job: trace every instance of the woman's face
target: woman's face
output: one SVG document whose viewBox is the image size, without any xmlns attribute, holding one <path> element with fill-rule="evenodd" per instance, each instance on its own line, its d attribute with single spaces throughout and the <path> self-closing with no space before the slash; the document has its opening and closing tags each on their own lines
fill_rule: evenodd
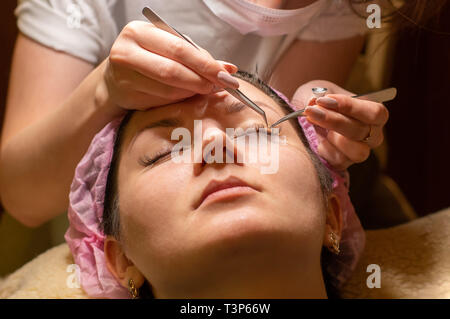
<svg viewBox="0 0 450 319">
<path fill-rule="evenodd" d="M 211 284 L 218 283 L 231 274 L 245 269 L 262 270 L 269 260 L 276 260 L 283 267 L 282 263 L 293 262 L 305 271 L 320 271 L 320 258 L 326 217 L 323 198 L 318 178 L 310 157 L 291 123 L 285 121 L 280 127 L 280 140 L 286 137 L 286 144 L 278 143 L 279 165 L 275 174 L 261 174 L 261 167 L 268 163 L 209 163 L 201 162 L 175 163 L 169 155 L 150 166 L 144 166 L 143 160 L 169 148 L 179 141 L 171 141 L 171 132 L 176 128 L 168 126 L 169 121 L 162 121 L 166 125 L 150 128 L 151 124 L 169 118 L 178 120 L 177 127 L 186 127 L 194 137 L 194 120 L 202 120 L 202 131 L 211 130 L 215 132 L 200 146 L 204 148 L 214 138 L 227 139 L 225 128 L 245 128 L 264 124 L 262 117 L 248 107 L 244 107 L 239 111 L 232 107 L 237 103 L 226 91 L 208 95 L 198 95 L 181 102 L 134 114 L 125 128 L 118 169 L 118 189 L 121 230 L 121 244 L 123 251 L 150 283 L 156 295 L 165 296 L 176 294 L 183 296 L 205 284 L 205 277 Z M 270 124 L 285 115 L 281 107 L 267 95 L 249 83 L 239 79 L 241 90 L 265 110 Z M 241 186 L 215 192 L 202 201 L 202 195 L 212 180 L 217 182 L 215 186 L 228 187 L 220 182 L 228 179 L 235 182 L 239 180 Z M 243 150 L 236 146 L 232 151 L 235 155 Z M 278 150 L 272 144 L 270 150 Z M 209 187 L 209 192 L 216 190 Z"/>
</svg>

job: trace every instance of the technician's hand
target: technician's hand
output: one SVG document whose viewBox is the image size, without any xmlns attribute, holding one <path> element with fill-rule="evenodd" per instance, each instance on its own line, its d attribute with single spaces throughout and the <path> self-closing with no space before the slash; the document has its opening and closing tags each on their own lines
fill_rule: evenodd
<svg viewBox="0 0 450 319">
<path fill-rule="evenodd" d="M 388 111 L 384 105 L 374 102 L 350 97 L 351 94 L 329 94 L 324 97 L 316 99 L 314 98 L 309 101 L 305 114 L 310 122 L 328 130 L 326 138 L 321 139 L 318 149 L 319 155 L 326 159 L 334 168 L 341 170 L 347 169 L 352 164 L 362 162 L 366 160 L 370 154 L 370 150 L 380 145 L 384 141 L 383 128 L 387 121 L 389 116 Z M 309 88 L 309 98 L 311 95 Z"/>
<path fill-rule="evenodd" d="M 129 110 L 145 110 L 153 106 L 158 106 L 176 102 L 197 94 L 208 94 L 219 88 L 231 87 L 236 88 L 240 85 L 229 73 L 237 72 L 237 67 L 231 64 L 215 60 L 205 49 L 198 50 L 186 41 L 160 29 L 148 22 L 134 21 L 125 26 L 112 46 L 109 57 L 104 61 L 100 67 L 102 75 L 97 87 L 96 94 L 98 100 L 122 111 Z"/>
</svg>

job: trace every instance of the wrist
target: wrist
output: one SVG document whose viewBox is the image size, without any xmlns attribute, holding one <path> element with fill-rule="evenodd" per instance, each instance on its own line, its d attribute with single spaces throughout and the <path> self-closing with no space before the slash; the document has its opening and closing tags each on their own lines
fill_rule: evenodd
<svg viewBox="0 0 450 319">
<path fill-rule="evenodd" d="M 106 117 L 110 121 L 116 118 L 125 114 L 126 110 L 122 108 L 113 101 L 110 94 L 109 90 L 105 82 L 104 72 L 105 70 L 107 61 L 105 60 L 98 68 L 98 80 L 97 78 L 94 94 L 94 105 L 95 109 Z"/>
<path fill-rule="evenodd" d="M 122 108 L 112 101 L 109 94 L 108 89 L 102 80 L 97 86 L 95 90 L 94 99 L 94 105 L 95 109 L 106 117 L 110 121 L 116 118 L 125 114 L 126 110 Z"/>
</svg>

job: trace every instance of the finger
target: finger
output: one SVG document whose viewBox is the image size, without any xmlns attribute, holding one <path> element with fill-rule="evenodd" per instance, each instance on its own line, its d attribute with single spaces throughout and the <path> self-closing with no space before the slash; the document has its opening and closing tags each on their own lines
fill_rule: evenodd
<svg viewBox="0 0 450 319">
<path fill-rule="evenodd" d="M 135 41 L 145 49 L 152 52 L 184 65 L 197 73 L 203 77 L 215 83 L 219 84 L 220 82 L 217 78 L 217 74 L 221 71 L 226 71 L 222 64 L 217 61 L 204 49 L 199 50 L 188 42 L 181 38 L 164 31 L 150 24 L 144 22 L 141 24 L 136 24 Z"/>
<path fill-rule="evenodd" d="M 350 139 L 357 141 L 360 141 L 367 137 L 370 129 L 369 125 L 363 123 L 349 117 L 333 111 L 328 110 L 322 107 L 316 105 L 314 106 L 308 106 L 304 113 L 309 121 L 316 125 L 320 126 L 329 130 L 333 130 L 345 136 Z"/>
<path fill-rule="evenodd" d="M 117 88 L 123 91 L 127 91 L 132 90 L 168 100 L 184 99 L 191 96 L 195 95 L 195 92 L 171 86 L 165 84 L 147 77 L 131 69 L 123 67 L 119 67 L 115 69 L 114 74 Z"/>
<path fill-rule="evenodd" d="M 316 102 L 317 98 L 313 96 L 313 97 L 310 98 L 307 103 L 306 106 L 312 106 L 316 104 Z"/>
<path fill-rule="evenodd" d="M 378 125 L 384 125 L 387 121 L 389 117 L 389 113 L 386 107 L 382 104 L 366 100 L 358 99 L 347 95 L 337 94 L 330 94 L 325 97 L 319 98 L 315 101 L 319 105 L 331 109 L 367 124 Z"/>
<path fill-rule="evenodd" d="M 306 107 L 310 103 L 314 103 L 315 99 L 315 95 L 313 94 L 312 89 L 318 87 L 322 87 L 327 88 L 325 87 L 335 86 L 334 84 L 328 81 L 320 80 L 313 80 L 303 84 L 296 89 L 292 97 L 291 102 L 294 105 L 298 107 Z"/>
<path fill-rule="evenodd" d="M 334 169 L 339 170 L 344 170 L 354 163 L 349 159 L 332 144 L 328 140 L 324 139 L 318 146 L 318 154 L 328 162 Z"/>
<path fill-rule="evenodd" d="M 119 48 L 112 50 L 109 59 L 113 64 L 130 68 L 142 74 L 147 77 L 170 86 L 180 88 L 202 94 L 210 94 L 214 88 L 214 84 L 187 67 L 175 61 L 154 53 L 150 52 L 131 42 L 129 42 L 126 49 Z"/>
<path fill-rule="evenodd" d="M 370 135 L 368 132 L 368 140 L 366 141 L 362 140 L 370 147 L 373 148 L 377 147 L 381 145 L 384 139 L 383 129 L 381 126 L 373 125 L 371 128 Z"/>
<path fill-rule="evenodd" d="M 355 163 L 359 163 L 365 161 L 369 157 L 370 153 L 370 147 L 365 143 L 351 140 L 344 136 L 338 133 L 333 131 L 329 131 L 327 136 L 327 140 L 334 146 L 344 155 L 350 160 Z"/>
</svg>

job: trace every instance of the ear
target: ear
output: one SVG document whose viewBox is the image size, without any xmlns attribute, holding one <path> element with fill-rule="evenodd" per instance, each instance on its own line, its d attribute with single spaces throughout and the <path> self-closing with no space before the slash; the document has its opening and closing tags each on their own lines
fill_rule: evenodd
<svg viewBox="0 0 450 319">
<path fill-rule="evenodd" d="M 129 258 L 128 259 L 124 251 L 120 242 L 116 240 L 113 236 L 106 236 L 104 243 L 104 251 L 106 262 L 107 268 L 120 283 L 124 287 L 128 289 L 129 285 L 129 280 L 132 279 L 135 285 L 138 289 L 144 284 L 145 278 L 142 274 Z"/>
<path fill-rule="evenodd" d="M 342 226 L 343 222 L 342 217 L 342 212 L 340 202 L 338 198 L 335 194 L 331 194 L 328 199 L 326 223 L 324 235 L 324 245 L 328 247 L 332 247 L 332 243 L 330 237 L 330 233 L 333 232 L 337 237 L 338 241 L 340 241 L 342 232 Z"/>
</svg>

